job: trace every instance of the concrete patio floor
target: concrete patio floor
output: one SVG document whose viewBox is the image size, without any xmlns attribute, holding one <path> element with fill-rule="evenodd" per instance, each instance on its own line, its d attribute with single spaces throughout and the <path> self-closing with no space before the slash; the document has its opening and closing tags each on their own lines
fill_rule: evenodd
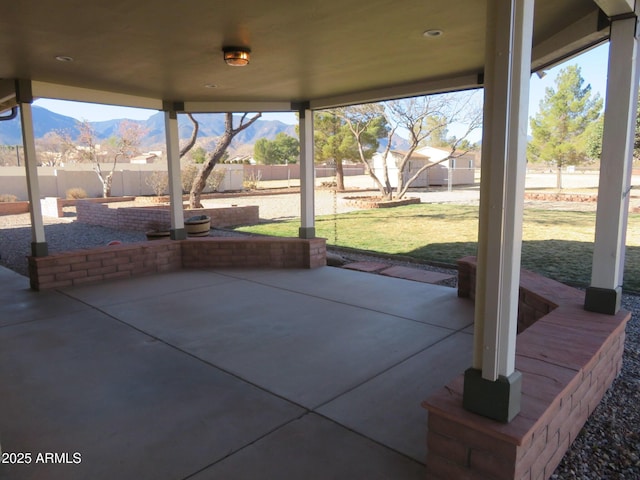
<svg viewBox="0 0 640 480">
<path fill-rule="evenodd" d="M 27 278 L 0 268 L 0 433 L 3 452 L 31 452 L 31 464 L 0 464 L 0 479 L 168 479 L 423 479 L 426 444 L 426 413 L 419 403 L 471 364 L 473 304 L 457 297 L 456 289 L 326 266 L 316 270 L 191 270 L 104 284 L 37 293 L 29 290 Z M 38 453 L 69 454 L 46 464 Z"/>
</svg>

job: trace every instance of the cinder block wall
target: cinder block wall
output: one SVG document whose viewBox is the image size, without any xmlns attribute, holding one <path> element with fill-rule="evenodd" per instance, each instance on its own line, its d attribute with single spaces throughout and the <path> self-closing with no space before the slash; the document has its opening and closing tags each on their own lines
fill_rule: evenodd
<svg viewBox="0 0 640 480">
<path fill-rule="evenodd" d="M 584 293 L 534 273 L 523 271 L 521 275 L 520 312 L 526 311 L 523 332 L 517 336 L 516 367 L 523 375 L 521 412 L 511 423 L 504 424 L 470 413 L 462 408 L 463 376 L 459 377 L 422 404 L 429 412 L 428 432 L 427 477 L 434 480 L 457 479 L 535 480 L 548 479 L 619 372 L 622 364 L 626 323 L 630 317 L 630 312 L 621 311 L 615 315 L 603 315 L 583 310 Z M 475 290 L 475 258 L 469 257 L 460 261 L 459 296 L 472 297 Z"/>
</svg>

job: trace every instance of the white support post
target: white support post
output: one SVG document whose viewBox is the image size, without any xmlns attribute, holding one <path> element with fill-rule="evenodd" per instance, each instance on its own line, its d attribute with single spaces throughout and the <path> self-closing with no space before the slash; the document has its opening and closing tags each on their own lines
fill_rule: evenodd
<svg viewBox="0 0 640 480">
<path fill-rule="evenodd" d="M 299 109 L 300 155 L 301 208 L 301 225 L 299 229 L 299 238 L 315 238 L 315 204 L 314 200 L 315 178 L 314 153 L 314 140 L 313 111 L 306 107 Z"/>
<path fill-rule="evenodd" d="M 595 240 L 592 267 L 591 285 L 587 290 L 585 300 L 585 309 L 602 313 L 615 314 L 620 308 L 624 268 L 626 235 L 631 183 L 631 170 L 633 155 L 639 75 L 637 16 L 612 20 L 610 43 L 606 101 L 596 220 Z"/>
<path fill-rule="evenodd" d="M 33 123 L 32 108 L 30 101 L 21 102 L 21 98 L 19 102 L 20 107 L 23 141 L 28 199 L 29 200 L 32 238 L 31 249 L 32 256 L 48 256 L 48 247 L 46 242 L 43 221 L 40 199 L 40 193 L 37 166 L 37 159 L 35 147 Z"/>
<path fill-rule="evenodd" d="M 165 111 L 165 127 L 169 185 L 171 226 L 170 233 L 172 239 L 177 240 L 181 240 L 186 238 L 186 233 L 184 225 L 184 215 L 182 195 L 181 172 L 180 166 L 179 143 L 179 136 L 177 114 L 175 111 Z"/>
<path fill-rule="evenodd" d="M 502 421 L 510 421 L 520 410 L 521 375 L 515 369 L 515 351 L 522 237 L 522 225 L 526 155 L 526 138 L 534 4 L 533 0 L 488 1 L 487 52 L 485 67 L 485 98 L 482 173 L 480 207 L 473 365 L 465 374 L 464 407 L 472 411 Z"/>
</svg>

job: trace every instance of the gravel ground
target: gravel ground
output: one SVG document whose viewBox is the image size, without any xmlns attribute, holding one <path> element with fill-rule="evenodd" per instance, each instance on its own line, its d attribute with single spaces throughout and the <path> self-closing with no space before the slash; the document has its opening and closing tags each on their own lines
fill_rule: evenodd
<svg viewBox="0 0 640 480">
<path fill-rule="evenodd" d="M 623 307 L 634 314 L 628 325 L 622 371 L 561 462 L 551 479 L 640 479 L 640 296 L 624 294 Z M 50 252 L 56 252 L 104 245 L 110 241 L 135 242 L 145 240 L 144 233 L 118 231 L 98 226 L 81 225 L 75 222 L 70 211 L 69 216 L 62 219 L 45 219 L 45 232 Z M 29 253 L 31 236 L 29 215 L 0 216 L 0 265 L 27 276 L 26 257 Z M 299 209 L 299 196 L 295 194 L 247 199 L 246 203 L 253 204 L 260 203 L 261 218 L 291 218 Z M 355 209 L 328 192 L 323 192 L 316 197 L 317 214 L 339 213 Z M 450 273 L 456 273 L 450 269 L 384 257 L 384 262 L 404 265 Z M 371 256 L 341 250 L 337 253 L 351 261 L 381 260 Z M 454 201 L 448 192 L 432 192 L 440 194 L 438 199 L 431 195 L 428 201 Z M 212 235 L 239 235 L 237 233 L 225 230 L 213 230 Z M 233 203 L 241 205 L 246 201 L 242 198 L 234 198 Z M 570 208 L 561 201 L 554 208 Z M 473 202 L 473 193 L 464 202 Z M 228 199 L 222 203 L 231 203 Z"/>
</svg>

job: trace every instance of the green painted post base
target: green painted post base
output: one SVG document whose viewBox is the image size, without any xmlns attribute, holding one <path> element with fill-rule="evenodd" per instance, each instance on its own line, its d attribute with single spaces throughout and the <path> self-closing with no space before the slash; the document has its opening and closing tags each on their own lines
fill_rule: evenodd
<svg viewBox="0 0 640 480">
<path fill-rule="evenodd" d="M 34 257 L 43 257 L 48 256 L 48 244 L 45 242 L 32 242 L 31 245 L 31 255 Z"/>
<path fill-rule="evenodd" d="M 306 239 L 311 239 L 316 238 L 315 227 L 300 227 L 299 230 L 299 238 Z"/>
<path fill-rule="evenodd" d="M 610 289 L 595 287 L 588 287 L 586 290 L 584 308 L 588 311 L 604 314 L 614 315 L 621 309 L 621 300 L 622 288 Z"/>
<path fill-rule="evenodd" d="M 521 404 L 521 390 L 522 376 L 520 372 L 515 371 L 508 377 L 500 376 L 495 382 L 482 378 L 482 373 L 480 369 L 469 368 L 464 373 L 463 407 L 472 412 L 507 424 L 520 412 Z"/>
<path fill-rule="evenodd" d="M 180 228 L 178 229 L 170 229 L 170 238 L 173 240 L 183 240 L 187 238 L 186 228 Z"/>
</svg>

